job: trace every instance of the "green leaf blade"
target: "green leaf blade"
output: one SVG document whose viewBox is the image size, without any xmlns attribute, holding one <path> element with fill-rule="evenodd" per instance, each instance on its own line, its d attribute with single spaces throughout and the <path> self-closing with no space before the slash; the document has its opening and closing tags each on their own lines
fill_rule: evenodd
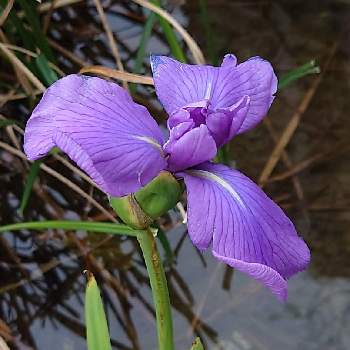
<svg viewBox="0 0 350 350">
<path fill-rule="evenodd" d="M 157 15 L 160 25 L 169 45 L 172 55 L 178 60 L 182 62 L 186 62 L 186 57 L 182 48 L 179 43 L 179 41 L 173 29 L 167 20 L 162 17 Z M 160 0 L 151 0 L 151 3 L 161 8 L 162 8 L 162 5 Z"/>
<path fill-rule="evenodd" d="M 91 273 L 88 273 L 88 281 L 86 289 L 85 300 L 85 312 L 86 330 L 87 338 L 88 350 L 112 350 L 108 328 L 108 326 L 100 293 L 97 283 L 94 277 Z"/>
<path fill-rule="evenodd" d="M 2 226 L 0 226 L 0 233 L 5 232 L 21 230 L 42 230 L 51 229 L 74 230 L 82 230 L 90 232 L 97 232 L 109 234 L 114 234 L 125 235 L 135 237 L 140 234 L 145 232 L 141 230 L 135 230 L 127 226 L 127 225 L 111 223 L 101 222 L 76 221 L 60 220 L 53 220 L 51 221 L 29 222 L 25 222 L 13 224 Z"/>
<path fill-rule="evenodd" d="M 48 60 L 44 54 L 40 54 L 35 60 L 36 65 L 41 74 L 46 86 L 50 86 L 52 84 L 57 80 L 58 80 L 58 77 L 55 71 L 53 71 L 49 65 L 49 61 Z"/>
<path fill-rule="evenodd" d="M 0 128 L 9 126 L 18 124 L 19 123 L 15 120 L 11 119 L 0 119 Z"/>
<path fill-rule="evenodd" d="M 41 163 L 43 162 L 41 160 L 37 160 L 32 163 L 32 164 L 30 168 L 29 173 L 27 177 L 25 187 L 22 196 L 20 205 L 19 212 L 22 215 L 28 203 L 34 184 L 39 172 Z"/>
<path fill-rule="evenodd" d="M 278 89 L 282 89 L 289 85 L 293 82 L 307 75 L 312 74 L 316 74 L 320 73 L 320 68 L 316 65 L 314 60 L 311 60 L 305 64 L 290 71 L 284 75 L 279 79 L 278 88 Z"/>
<path fill-rule="evenodd" d="M 193 343 L 191 349 L 192 350 L 204 350 L 203 344 L 202 343 L 199 337 L 197 337 Z"/>
</svg>

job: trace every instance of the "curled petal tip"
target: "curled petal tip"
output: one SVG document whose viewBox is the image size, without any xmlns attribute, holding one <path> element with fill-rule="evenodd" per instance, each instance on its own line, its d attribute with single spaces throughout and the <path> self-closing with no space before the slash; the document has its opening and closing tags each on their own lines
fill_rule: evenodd
<svg viewBox="0 0 350 350">
<path fill-rule="evenodd" d="M 233 54 L 226 54 L 224 57 L 224 58 L 221 65 L 223 68 L 223 66 L 230 67 L 235 67 L 237 64 L 237 59 L 235 55 Z"/>
<path fill-rule="evenodd" d="M 164 63 L 164 62 L 163 58 L 165 57 L 170 60 L 170 58 L 161 55 L 151 54 L 150 57 L 150 63 L 152 72 L 154 76 L 157 74 L 157 69 L 160 64 Z"/>
</svg>

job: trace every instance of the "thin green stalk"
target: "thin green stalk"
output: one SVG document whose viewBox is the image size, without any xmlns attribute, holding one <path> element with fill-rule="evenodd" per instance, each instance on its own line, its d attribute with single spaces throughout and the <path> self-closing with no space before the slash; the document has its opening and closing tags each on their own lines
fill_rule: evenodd
<svg viewBox="0 0 350 350">
<path fill-rule="evenodd" d="M 26 229 L 40 230 L 51 229 L 76 230 L 83 230 L 87 231 L 115 234 L 119 234 L 136 237 L 139 234 L 144 234 L 144 231 L 139 230 L 135 230 L 125 225 L 121 224 L 109 223 L 97 222 L 75 221 L 54 220 L 52 221 L 30 222 L 26 222 L 1 226 L 0 229 L 0 233 L 5 232 Z"/>
<path fill-rule="evenodd" d="M 136 235 L 143 254 L 149 276 L 156 313 L 159 350 L 174 350 L 173 333 L 173 329 L 171 311 L 169 294 L 165 275 L 161 260 L 154 237 L 151 231 L 148 230 Z"/>
</svg>

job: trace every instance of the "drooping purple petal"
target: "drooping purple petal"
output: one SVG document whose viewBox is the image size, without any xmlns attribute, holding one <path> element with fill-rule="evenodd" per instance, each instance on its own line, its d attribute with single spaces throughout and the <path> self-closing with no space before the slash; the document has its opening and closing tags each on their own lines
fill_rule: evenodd
<svg viewBox="0 0 350 350">
<path fill-rule="evenodd" d="M 169 157 L 168 160 L 168 169 L 171 171 L 177 171 L 182 170 L 212 159 L 217 154 L 217 148 L 214 140 L 210 134 L 208 128 L 203 124 L 198 127 L 193 128 L 195 122 L 190 121 L 179 124 L 170 130 L 170 137 L 168 141 L 164 146 L 164 150 Z"/>
<path fill-rule="evenodd" d="M 76 75 L 70 75 L 54 83 L 46 92 L 38 105 L 33 112 L 26 126 L 24 149 L 29 159 L 37 159 L 45 155 L 52 147 L 57 146 L 82 168 L 105 192 L 113 196 L 121 196 L 134 192 L 152 180 L 160 171 L 166 167 L 166 161 L 162 154 L 162 147 L 163 143 L 162 134 L 155 120 L 151 117 L 146 108 L 133 102 L 129 94 L 118 85 L 99 78 Z"/>
<path fill-rule="evenodd" d="M 241 133 L 254 127 L 266 114 L 273 100 L 273 96 L 277 89 L 277 79 L 270 63 L 258 57 L 252 58 L 236 66 L 236 60 L 234 55 L 226 55 L 220 68 L 206 65 L 195 65 L 183 64 L 173 59 L 163 56 L 151 56 L 151 63 L 157 96 L 170 116 L 180 109 L 192 103 L 208 99 L 210 108 L 212 111 L 229 108 L 245 96 L 249 96 L 250 102 L 249 109 L 245 119 L 238 133 Z"/>
<path fill-rule="evenodd" d="M 188 226 L 190 238 L 199 249 L 206 249 L 211 242 L 214 256 L 231 266 L 247 274 L 263 283 L 281 300 L 285 300 L 287 296 L 287 279 L 297 272 L 306 268 L 310 258 L 310 252 L 303 240 L 298 236 L 292 223 L 278 206 L 255 184 L 240 172 L 219 164 L 205 163 L 191 170 L 187 170 L 179 175 L 183 176 L 187 188 L 188 206 Z"/>
</svg>

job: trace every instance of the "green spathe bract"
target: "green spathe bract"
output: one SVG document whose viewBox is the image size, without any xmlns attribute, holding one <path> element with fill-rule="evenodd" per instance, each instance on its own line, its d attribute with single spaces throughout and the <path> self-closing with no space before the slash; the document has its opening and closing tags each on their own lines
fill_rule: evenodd
<svg viewBox="0 0 350 350">
<path fill-rule="evenodd" d="M 153 220 L 159 217 L 175 206 L 179 199 L 182 191 L 181 186 L 171 173 L 164 171 L 144 187 L 135 193 L 127 196 L 118 198 L 114 197 L 109 198 L 111 205 L 125 223 L 132 227 L 140 229 L 148 227 Z"/>
<path fill-rule="evenodd" d="M 159 217 L 165 213 L 170 209 L 174 207 L 179 200 L 181 193 L 181 187 L 179 183 L 172 174 L 166 171 L 163 171 L 154 179 L 147 185 L 136 193 L 135 194 L 135 198 L 144 212 L 152 218 L 155 219 Z"/>
</svg>

